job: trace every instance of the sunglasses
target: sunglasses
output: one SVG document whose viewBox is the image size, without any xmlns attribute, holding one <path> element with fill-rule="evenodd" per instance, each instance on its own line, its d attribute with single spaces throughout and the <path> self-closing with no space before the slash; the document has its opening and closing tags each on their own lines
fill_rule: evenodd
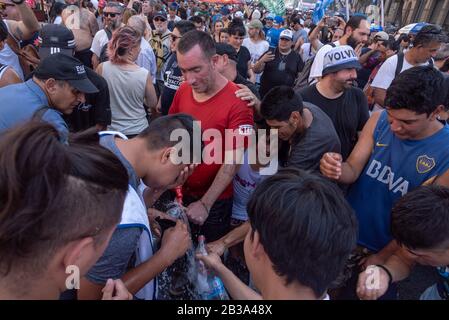
<svg viewBox="0 0 449 320">
<path fill-rule="evenodd" d="M 159 22 L 165 22 L 166 20 L 167 19 L 157 17 L 153 19 L 154 21 Z"/>
<path fill-rule="evenodd" d="M 103 12 L 103 14 L 105 17 L 110 16 L 112 18 L 114 18 L 119 15 L 119 13 L 105 12 Z"/>
<path fill-rule="evenodd" d="M 183 36 L 179 36 L 171 35 L 171 38 L 174 43 L 177 39 L 183 38 L 181 37 Z"/>
</svg>

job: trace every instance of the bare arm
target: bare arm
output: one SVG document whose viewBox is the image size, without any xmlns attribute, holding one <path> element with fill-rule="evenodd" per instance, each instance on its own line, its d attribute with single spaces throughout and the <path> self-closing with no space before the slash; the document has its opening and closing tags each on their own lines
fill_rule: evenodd
<svg viewBox="0 0 449 320">
<path fill-rule="evenodd" d="M 40 26 L 38 21 L 33 11 L 27 6 L 25 2 L 21 4 L 16 6 L 22 20 L 18 21 L 8 20 L 9 29 L 12 34 L 16 39 L 21 40 L 27 40 L 31 38 L 35 32 L 40 30 Z"/>
<path fill-rule="evenodd" d="M 235 175 L 238 171 L 240 166 L 236 164 L 223 164 L 219 170 L 212 184 L 208 190 L 202 198 L 203 203 L 205 203 L 209 210 L 221 194 L 225 189 L 232 181 Z"/>
<path fill-rule="evenodd" d="M 368 161 L 373 149 L 374 145 L 373 133 L 381 112 L 373 114 L 364 127 L 357 143 L 346 162 L 342 163 L 334 159 L 333 156 L 328 153 L 324 155 L 320 162 L 320 171 L 327 177 L 346 184 L 351 184 L 356 181 Z"/>
<path fill-rule="evenodd" d="M 208 243 L 207 246 L 209 252 L 213 252 L 218 254 L 219 256 L 223 255 L 224 251 L 229 248 L 243 241 L 250 228 L 249 222 L 247 221 L 238 227 L 234 229 L 227 234 L 221 238 L 213 242 Z"/>
<path fill-rule="evenodd" d="M 377 88 L 373 88 L 374 90 L 374 102 L 379 105 L 383 107 L 384 107 L 385 103 L 386 94 L 386 90 L 385 89 Z"/>
<path fill-rule="evenodd" d="M 151 74 L 149 72 L 148 75 L 145 90 L 145 98 L 146 104 L 151 111 L 151 112 L 155 112 L 158 101 L 155 89 L 152 80 Z"/>
<path fill-rule="evenodd" d="M 251 61 L 248 61 L 248 78 L 250 82 L 255 83 L 256 78 L 255 75 L 254 71 L 252 70 L 252 66 Z"/>
<path fill-rule="evenodd" d="M 96 68 L 95 66 L 94 68 L 97 74 L 100 74 L 98 75 L 102 76 L 102 70 L 103 64 L 97 64 Z M 92 55 L 95 56 L 95 54 Z"/>
<path fill-rule="evenodd" d="M 225 266 L 223 264 L 215 270 L 223 282 L 226 288 L 233 299 L 238 300 L 262 300 L 262 296 L 253 290 L 245 284 Z"/>
<path fill-rule="evenodd" d="M 4 85 L 0 85 L 0 87 L 13 84 L 19 83 L 23 82 L 22 81 L 15 71 L 11 68 L 8 68 L 5 72 L 1 80 L 0 79 L 0 84 L 2 84 Z"/>
<path fill-rule="evenodd" d="M 88 22 L 89 20 L 89 26 L 90 32 L 92 37 L 96 36 L 95 35 L 99 30 L 98 22 L 97 21 L 94 14 L 93 14 L 89 12 L 89 17 Z"/>
</svg>

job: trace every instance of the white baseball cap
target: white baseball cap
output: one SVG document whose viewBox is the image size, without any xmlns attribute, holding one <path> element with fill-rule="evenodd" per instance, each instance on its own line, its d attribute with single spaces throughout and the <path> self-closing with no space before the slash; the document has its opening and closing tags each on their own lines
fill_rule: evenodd
<svg viewBox="0 0 449 320">
<path fill-rule="evenodd" d="M 287 29 L 283 30 L 280 34 L 279 38 L 282 39 L 282 38 L 286 38 L 291 41 L 293 40 L 293 32 L 291 30 Z"/>
</svg>

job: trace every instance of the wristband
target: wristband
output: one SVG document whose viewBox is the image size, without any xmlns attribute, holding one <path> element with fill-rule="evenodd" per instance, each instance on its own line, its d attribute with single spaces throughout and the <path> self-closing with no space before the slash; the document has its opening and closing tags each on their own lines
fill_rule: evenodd
<svg viewBox="0 0 449 320">
<path fill-rule="evenodd" d="M 389 278 L 389 283 L 388 283 L 390 286 L 393 281 L 393 278 L 391 273 L 385 266 L 381 265 L 375 265 L 378 267 L 384 270 L 387 274 Z"/>
</svg>

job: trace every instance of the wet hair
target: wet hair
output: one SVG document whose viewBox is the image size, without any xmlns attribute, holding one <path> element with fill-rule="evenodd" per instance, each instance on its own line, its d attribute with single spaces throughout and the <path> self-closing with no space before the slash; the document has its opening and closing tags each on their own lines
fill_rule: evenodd
<svg viewBox="0 0 449 320">
<path fill-rule="evenodd" d="M 343 269 L 351 252 L 356 247 L 357 233 L 357 221 L 352 209 L 339 188 L 333 183 L 319 176 L 294 168 L 282 169 L 276 174 L 262 181 L 254 191 L 247 206 L 248 215 L 252 230 L 251 239 L 258 232 L 261 243 L 272 264 L 274 271 L 280 276 L 285 278 L 285 286 L 295 282 L 312 289 L 317 297 L 322 297 L 331 284 L 339 275 Z"/>
<path fill-rule="evenodd" d="M 246 34 L 246 30 L 242 19 L 238 18 L 234 18 L 228 27 L 228 31 L 230 35 L 245 36 Z"/>
<path fill-rule="evenodd" d="M 148 127 L 137 136 L 144 139 L 147 141 L 147 146 L 149 150 L 158 150 L 174 146 L 181 142 L 189 142 L 188 146 L 183 144 L 184 149 L 189 150 L 190 154 L 189 158 L 190 164 L 200 159 L 195 159 L 195 153 L 193 147 L 194 136 L 193 132 L 195 125 L 193 117 L 189 115 L 180 113 L 182 114 L 167 115 L 157 118 L 150 122 Z M 178 129 L 184 130 L 188 135 L 190 141 L 171 140 L 171 134 Z M 197 129 L 201 132 L 200 128 L 198 126 Z M 200 147 L 202 148 L 202 143 Z"/>
<path fill-rule="evenodd" d="M 413 41 L 413 46 L 415 47 L 422 46 L 426 46 L 432 43 L 432 42 L 436 42 L 440 43 L 445 41 L 445 37 L 440 27 L 436 25 L 426 25 L 418 32 Z"/>
<path fill-rule="evenodd" d="M 290 87 L 286 86 L 278 86 L 273 88 L 266 94 L 261 103 L 260 109 L 262 117 L 266 120 L 270 120 L 285 121 L 289 119 L 292 112 L 298 111 L 302 116 L 303 108 L 303 101 L 301 96 L 297 93 Z"/>
<path fill-rule="evenodd" d="M 392 234 L 398 243 L 412 249 L 431 249 L 442 248 L 447 249 L 449 246 L 449 189 L 442 186 L 433 185 L 419 187 L 399 199 L 392 209 L 391 218 L 391 224 Z"/>
<path fill-rule="evenodd" d="M 351 17 L 346 24 L 346 25 L 344 29 L 344 34 L 346 34 L 347 30 L 349 27 L 353 30 L 359 28 L 362 21 L 367 20 L 366 16 L 362 15 L 355 15 Z"/>
<path fill-rule="evenodd" d="M 141 37 L 137 31 L 129 26 L 125 26 L 118 29 L 113 33 L 112 38 L 108 45 L 108 49 L 107 50 L 109 59 L 112 63 L 117 64 L 122 64 L 126 63 L 128 53 L 134 48 L 139 45 L 141 41 Z"/>
<path fill-rule="evenodd" d="M 214 42 L 211 36 L 207 33 L 202 31 L 195 30 L 185 34 L 180 40 L 178 44 L 178 48 L 177 49 L 179 54 L 185 54 L 190 50 L 198 44 L 203 54 L 207 59 L 211 59 L 216 53 Z"/>
<path fill-rule="evenodd" d="M 177 22 L 176 22 L 174 26 L 180 33 L 181 35 L 182 36 L 188 32 L 191 31 L 196 30 L 196 28 L 193 22 L 185 20 L 181 20 Z"/>
<path fill-rule="evenodd" d="M 70 242 L 87 237 L 93 237 L 95 246 L 104 243 L 108 231 L 120 221 L 121 213 L 128 186 L 128 174 L 121 162 L 110 151 L 98 145 L 98 134 L 95 133 L 96 143 L 86 144 L 76 142 L 72 140 L 70 145 L 60 144 L 58 131 L 51 124 L 35 121 L 31 121 L 3 133 L 0 137 L 0 278 L 12 273 L 24 280 L 28 274 L 34 277 L 43 272 L 56 252 Z"/>
<path fill-rule="evenodd" d="M 390 86 L 387 90 L 385 103 L 388 108 L 395 109 L 407 109 L 413 111 L 418 114 L 427 114 L 428 116 L 435 111 L 438 106 L 444 104 L 445 96 L 440 93 L 444 91 L 444 78 L 441 72 L 440 72 L 432 66 L 417 66 L 402 72 L 395 78 Z"/>
</svg>

